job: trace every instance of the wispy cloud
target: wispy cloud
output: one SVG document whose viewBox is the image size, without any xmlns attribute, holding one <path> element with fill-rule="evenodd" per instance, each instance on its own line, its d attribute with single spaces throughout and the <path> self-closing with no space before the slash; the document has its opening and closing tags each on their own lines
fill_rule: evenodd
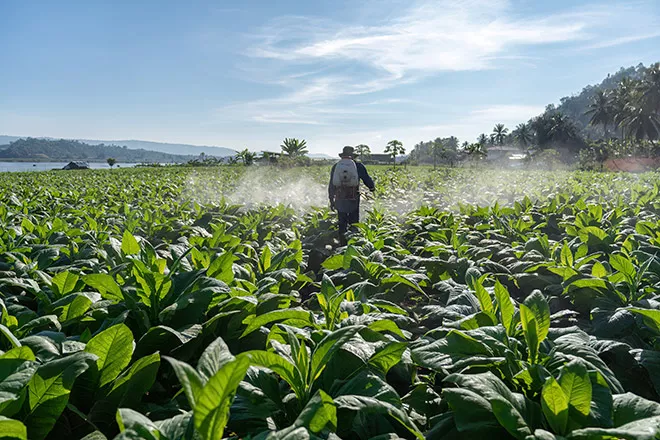
<svg viewBox="0 0 660 440">
<path fill-rule="evenodd" d="M 249 51 L 250 55 L 257 58 L 278 60 L 301 69 L 320 63 L 331 63 L 336 66 L 359 66 L 359 71 L 341 84 L 341 92 L 348 94 L 368 93 L 385 89 L 440 72 L 478 70 L 496 68 L 499 60 L 516 58 L 522 55 L 516 53 L 519 48 L 589 39 L 588 31 L 592 24 L 593 13 L 564 13 L 541 17 L 518 17 L 508 0 L 472 0 L 460 2 L 443 0 L 430 2 L 416 2 L 398 18 L 378 24 L 346 26 L 339 23 L 317 20 L 312 22 L 300 17 L 280 18 L 262 32 L 260 42 Z"/>
<path fill-rule="evenodd" d="M 533 16 L 518 13 L 511 0 L 469 0 L 461 1 L 441 0 L 437 1 L 412 1 L 401 15 L 377 23 L 347 24 L 313 17 L 279 17 L 253 36 L 252 45 L 245 51 L 255 64 L 266 63 L 269 83 L 281 85 L 283 94 L 278 98 L 241 104 L 241 114 L 254 121 L 276 123 L 324 124 L 337 122 L 317 109 L 350 99 L 353 105 L 387 106 L 395 101 L 380 97 L 357 103 L 363 95 L 380 92 L 445 72 L 474 71 L 507 67 L 514 63 L 525 63 L 531 58 L 524 50 L 544 45 L 566 46 L 577 43 L 594 48 L 652 37 L 656 34 L 635 35 L 610 33 L 608 42 L 592 43 L 617 17 L 633 10 L 624 4 L 593 5 L 572 10 Z M 283 116 L 277 111 L 285 107 L 290 114 Z"/>
<path fill-rule="evenodd" d="M 656 32 L 644 33 L 633 35 L 624 36 L 615 38 L 606 39 L 597 43 L 589 44 L 579 48 L 579 50 L 589 50 L 598 49 L 609 48 L 617 46 L 651 39 L 660 38 L 660 31 Z"/>
</svg>

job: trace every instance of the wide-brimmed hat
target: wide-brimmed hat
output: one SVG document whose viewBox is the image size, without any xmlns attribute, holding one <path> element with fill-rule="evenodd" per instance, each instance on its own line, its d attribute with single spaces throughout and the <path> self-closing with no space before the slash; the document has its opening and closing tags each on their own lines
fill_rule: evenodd
<svg viewBox="0 0 660 440">
<path fill-rule="evenodd" d="M 342 151 L 339 155 L 341 157 L 357 157 L 358 155 L 357 153 L 356 155 L 354 148 L 350 146 L 345 146 Z"/>
</svg>

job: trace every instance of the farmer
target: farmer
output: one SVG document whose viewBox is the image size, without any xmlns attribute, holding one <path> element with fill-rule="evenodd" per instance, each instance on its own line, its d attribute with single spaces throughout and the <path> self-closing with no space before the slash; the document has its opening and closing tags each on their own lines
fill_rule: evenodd
<svg viewBox="0 0 660 440">
<path fill-rule="evenodd" d="M 349 225 L 359 222 L 359 204 L 360 200 L 359 179 L 373 192 L 375 189 L 374 183 L 363 164 L 354 160 L 357 156 L 354 151 L 354 147 L 346 146 L 340 154 L 341 160 L 332 166 L 328 191 L 329 193 L 330 206 L 332 210 L 337 210 L 339 223 L 339 232 L 342 239 Z"/>
</svg>

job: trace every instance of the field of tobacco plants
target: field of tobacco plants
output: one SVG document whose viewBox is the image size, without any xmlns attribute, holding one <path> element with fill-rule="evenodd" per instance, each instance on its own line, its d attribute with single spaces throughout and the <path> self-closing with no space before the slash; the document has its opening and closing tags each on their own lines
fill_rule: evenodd
<svg viewBox="0 0 660 440">
<path fill-rule="evenodd" d="M 0 438 L 33 439 L 364 439 L 656 439 L 660 432 L 660 174 L 639 175 L 477 170 L 370 169 L 377 181 L 376 198 L 363 202 L 363 223 L 356 226 L 344 248 L 336 241 L 335 219 L 326 206 L 327 168 L 258 171 L 224 167 L 197 171 L 179 168 L 0 174 Z"/>
</svg>

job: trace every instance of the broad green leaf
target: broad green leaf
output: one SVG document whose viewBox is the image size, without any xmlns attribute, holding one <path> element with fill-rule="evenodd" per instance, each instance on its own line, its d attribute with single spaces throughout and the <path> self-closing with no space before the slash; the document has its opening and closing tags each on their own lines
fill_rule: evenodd
<svg viewBox="0 0 660 440">
<path fill-rule="evenodd" d="M 402 356 L 405 351 L 407 344 L 403 342 L 392 342 L 376 352 L 369 360 L 369 365 L 374 367 L 385 375 L 394 365 L 400 362 Z"/>
<path fill-rule="evenodd" d="M 607 290 L 607 285 L 605 280 L 598 278 L 583 278 L 575 281 L 570 284 L 567 288 L 571 288 L 578 289 L 587 288 L 597 290 Z"/>
<path fill-rule="evenodd" d="M 362 326 L 355 325 L 344 327 L 329 334 L 321 340 L 313 350 L 311 369 L 311 379 L 312 381 L 316 380 L 332 357 L 339 349 L 362 329 Z"/>
<path fill-rule="evenodd" d="M 187 336 L 167 326 L 160 325 L 151 328 L 139 339 L 135 347 L 134 357 L 142 357 L 157 352 L 166 354 L 170 352 L 183 344 L 188 340 Z"/>
<path fill-rule="evenodd" d="M 544 295 L 539 291 L 535 289 L 523 302 L 525 305 L 532 313 L 537 325 L 538 332 L 537 332 L 539 343 L 543 342 L 546 338 L 550 327 L 550 312 L 548 303 Z"/>
<path fill-rule="evenodd" d="M 497 280 L 494 289 L 496 299 L 499 309 L 503 325 L 507 331 L 507 335 L 512 335 L 515 329 L 513 320 L 515 313 L 515 307 L 512 302 L 508 290 Z"/>
<path fill-rule="evenodd" d="M 346 249 L 343 256 L 342 263 L 342 268 L 345 270 L 349 269 L 351 265 L 351 260 L 356 257 L 359 257 L 360 255 L 359 251 L 353 246 L 349 245 Z"/>
<path fill-rule="evenodd" d="M 76 378 L 87 370 L 91 364 L 96 361 L 96 356 L 90 353 L 78 352 L 63 358 L 49 362 L 41 366 L 32 377 L 28 385 L 28 400 L 26 417 L 24 421 L 28 429 L 29 439 L 43 440 L 50 431 L 66 406 L 70 391 Z"/>
<path fill-rule="evenodd" d="M 653 330 L 658 334 L 660 334 L 660 310 L 654 309 L 645 309 L 633 307 L 630 307 L 626 309 L 634 313 L 642 316 L 645 325 L 646 325 Z"/>
<path fill-rule="evenodd" d="M 587 242 L 591 243 L 593 241 L 597 243 L 603 242 L 608 238 L 608 234 L 603 230 L 595 226 L 587 226 L 589 227 L 582 228 L 579 232 L 580 238 L 583 242 Z M 592 237 L 596 239 L 594 240 L 592 238 Z"/>
<path fill-rule="evenodd" d="M 338 408 L 359 412 L 364 415 L 373 414 L 383 414 L 393 418 L 400 423 L 412 434 L 418 439 L 423 440 L 424 437 L 415 424 L 409 418 L 405 412 L 401 409 L 388 402 L 372 397 L 353 395 L 342 395 L 335 398 L 334 401 Z"/>
<path fill-rule="evenodd" d="M 127 230 L 123 234 L 121 246 L 121 251 L 126 255 L 134 255 L 140 253 L 140 247 L 138 242 L 134 236 Z"/>
<path fill-rule="evenodd" d="M 105 299 L 116 301 L 121 301 L 123 298 L 121 290 L 119 286 L 112 276 L 106 274 L 99 273 L 95 274 L 83 275 L 83 282 L 90 287 L 97 290 L 101 295 Z"/>
<path fill-rule="evenodd" d="M 538 351 L 540 344 L 538 336 L 538 327 L 532 311 L 524 304 L 520 304 L 520 313 L 521 323 L 525 339 L 528 347 L 529 361 L 532 363 L 537 363 Z"/>
<path fill-rule="evenodd" d="M 482 311 L 489 313 L 493 313 L 494 309 L 491 297 L 482 284 L 481 280 L 477 280 L 474 285 L 475 296 L 476 296 L 480 304 Z"/>
<path fill-rule="evenodd" d="M 207 346 L 200 358 L 197 365 L 197 370 L 202 377 L 206 380 L 216 374 L 221 367 L 227 363 L 235 359 L 222 338 L 220 337 Z"/>
<path fill-rule="evenodd" d="M 573 267 L 573 261 L 574 263 L 573 255 L 567 243 L 564 243 L 561 250 L 561 256 L 560 254 L 561 264 L 569 267 Z"/>
<path fill-rule="evenodd" d="M 404 334 L 394 321 L 387 319 L 380 319 L 382 320 L 375 321 L 368 325 L 367 327 L 372 330 L 376 332 L 383 332 L 388 331 L 402 338 L 402 339 L 406 339 L 406 336 Z"/>
<path fill-rule="evenodd" d="M 660 416 L 654 416 L 637 420 L 615 428 L 586 428 L 573 431 L 567 438 L 570 440 L 656 440 L 660 434 Z"/>
<path fill-rule="evenodd" d="M 381 284 L 400 283 L 405 285 L 411 288 L 422 295 L 427 296 L 425 292 L 415 280 L 410 279 L 403 275 L 397 273 L 393 273 L 393 274 L 381 280 Z"/>
<path fill-rule="evenodd" d="M 549 424 L 555 432 L 562 434 L 566 432 L 568 417 L 569 401 L 560 384 L 551 375 L 544 385 L 542 391 L 541 400 L 542 410 Z"/>
<path fill-rule="evenodd" d="M 133 408 L 138 406 L 144 394 L 150 390 L 156 378 L 160 364 L 160 355 L 156 353 L 141 358 L 136 361 L 113 382 L 110 391 L 103 397 L 96 400 L 89 415 L 89 420 L 100 428 L 102 427 L 107 428 L 110 417 L 117 412 L 118 407 L 129 407 Z"/>
<path fill-rule="evenodd" d="M 116 379 L 109 394 L 111 398 L 115 396 L 120 397 L 120 402 L 124 405 L 129 398 L 134 403 L 145 393 L 150 389 L 154 382 L 160 365 L 160 356 L 157 352 L 140 358 L 136 361 Z"/>
<path fill-rule="evenodd" d="M 493 413 L 501 425 L 512 435 L 516 438 L 522 440 L 526 439 L 531 434 L 531 430 L 523 416 L 512 403 L 502 398 L 495 398 L 490 400 Z"/>
<path fill-rule="evenodd" d="M 337 270 L 342 268 L 344 259 L 343 255 L 334 255 L 328 258 L 322 263 L 322 267 L 326 269 L 327 270 Z"/>
<path fill-rule="evenodd" d="M 443 399 L 446 400 L 450 408 L 454 414 L 454 422 L 458 431 L 467 434 L 474 432 L 493 430 L 500 428 L 500 424 L 493 412 L 491 403 L 484 397 L 470 390 L 461 388 L 445 388 L 442 393 Z"/>
<path fill-rule="evenodd" d="M 20 421 L 12 419 L 2 416 L 0 416 L 0 439 L 8 439 L 28 440 L 27 429 L 25 425 Z"/>
<path fill-rule="evenodd" d="M 160 433 L 167 439 L 178 439 L 183 440 L 189 438 L 192 428 L 192 412 L 188 412 L 184 414 L 179 414 L 171 418 L 154 422 Z"/>
<path fill-rule="evenodd" d="M 98 370 L 100 374 L 99 381 L 99 386 L 102 387 L 114 380 L 125 367 L 129 365 L 134 348 L 134 341 L 132 333 L 126 325 L 122 324 L 117 324 L 103 331 L 92 338 L 87 344 L 85 348 L 86 352 L 92 353 L 98 356 L 97 363 Z"/>
<path fill-rule="evenodd" d="M 4 335 L 7 340 L 8 340 L 12 347 L 20 347 L 21 343 L 7 327 L 1 324 L 0 325 L 0 334 Z"/>
<path fill-rule="evenodd" d="M 60 272 L 52 278 L 52 281 L 56 295 L 61 298 L 70 293 L 74 291 L 77 284 L 79 280 L 79 275 L 68 271 Z"/>
<path fill-rule="evenodd" d="M 313 325 L 314 322 L 312 313 L 308 311 L 300 309 L 281 309 L 265 313 L 249 320 L 248 325 L 240 337 L 244 337 L 251 333 L 268 324 L 294 319 L 300 321 L 309 323 L 309 325 Z"/>
<path fill-rule="evenodd" d="M 660 404 L 656 402 L 648 400 L 631 393 L 613 395 L 613 418 L 614 426 L 621 426 L 640 419 L 657 416 L 660 416 Z"/>
<path fill-rule="evenodd" d="M 65 303 L 60 307 L 54 310 L 59 314 L 59 320 L 63 323 L 67 323 L 83 316 L 90 308 L 93 302 L 89 297 L 84 294 L 71 294 L 64 298 Z"/>
<path fill-rule="evenodd" d="M 270 269 L 271 265 L 271 261 L 272 253 L 270 247 L 267 245 L 265 245 L 262 250 L 260 257 L 260 263 L 262 272 L 264 273 Z"/>
<path fill-rule="evenodd" d="M 122 408 L 117 411 L 116 418 L 117 424 L 122 433 L 131 430 L 137 434 L 137 438 L 148 440 L 160 440 L 160 432 L 154 423 L 147 417 L 134 410 L 125 408 Z"/>
<path fill-rule="evenodd" d="M 606 278 L 608 275 L 607 269 L 605 268 L 603 264 L 598 261 L 597 261 L 593 264 L 592 269 L 592 276 L 598 278 Z"/>
<path fill-rule="evenodd" d="M 488 367 L 504 362 L 505 358 L 498 356 L 488 345 L 485 341 L 477 339 L 466 332 L 452 329 L 445 337 L 426 345 L 414 348 L 412 352 L 412 358 L 414 362 L 421 366 L 444 374 L 448 374 L 466 367 Z"/>
<path fill-rule="evenodd" d="M 10 349 L 4 353 L 5 354 L 0 355 L 0 360 L 16 359 L 19 360 L 32 361 L 36 360 L 33 351 L 29 347 L 25 346 L 21 346 Z"/>
<path fill-rule="evenodd" d="M 108 438 L 100 431 L 96 430 L 91 432 L 79 440 L 108 440 Z"/>
<path fill-rule="evenodd" d="M 242 353 L 240 356 L 248 357 L 251 365 L 256 366 L 260 366 L 271 370 L 279 375 L 297 392 L 302 391 L 304 384 L 302 381 L 293 364 L 281 356 L 272 352 L 257 350 L 253 350 Z"/>
<path fill-rule="evenodd" d="M 209 379 L 196 402 L 193 414 L 195 426 L 198 432 L 204 440 L 212 440 L 221 439 L 229 417 L 229 410 L 237 387 L 245 375 L 249 366 L 249 361 L 247 357 L 242 356 L 222 366 L 214 376 Z"/>
<path fill-rule="evenodd" d="M 207 276 L 218 279 L 228 284 L 230 284 L 234 279 L 233 264 L 236 258 L 231 252 L 227 251 L 214 258 L 211 262 L 207 270 Z"/>
<path fill-rule="evenodd" d="M 609 261 L 611 266 L 616 270 L 624 274 L 626 278 L 629 282 L 634 280 L 637 274 L 637 272 L 632 262 L 628 258 L 621 254 L 611 254 Z"/>
<path fill-rule="evenodd" d="M 336 407 L 332 398 L 322 390 L 318 390 L 298 416 L 293 426 L 304 426 L 314 433 L 318 433 L 328 426 L 331 431 L 335 431 L 337 426 L 337 420 Z"/>
<path fill-rule="evenodd" d="M 59 321 L 55 315 L 45 315 L 34 319 L 30 321 L 21 327 L 15 332 L 23 336 L 40 331 L 54 330 L 59 331 L 61 330 L 61 325 Z"/>
<path fill-rule="evenodd" d="M 590 412 L 592 396 L 592 385 L 586 368 L 583 363 L 577 360 L 573 360 L 563 367 L 558 381 L 569 403 L 569 418 L 573 419 L 573 412 L 577 413 L 578 420 L 576 420 L 576 426 L 581 427 L 586 419 Z"/>
</svg>

